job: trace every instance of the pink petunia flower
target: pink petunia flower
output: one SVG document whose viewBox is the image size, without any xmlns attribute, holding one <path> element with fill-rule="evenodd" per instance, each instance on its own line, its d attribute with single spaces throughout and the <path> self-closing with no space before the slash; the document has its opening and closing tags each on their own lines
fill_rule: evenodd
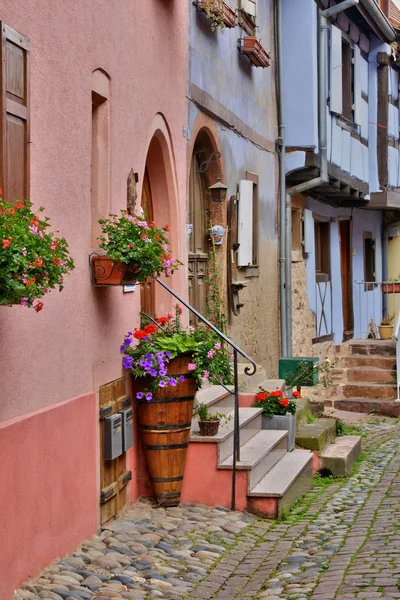
<svg viewBox="0 0 400 600">
<path fill-rule="evenodd" d="M 217 342 L 214 346 L 215 349 L 217 350 L 221 349 L 221 343 L 219 342 Z"/>
<path fill-rule="evenodd" d="M 188 365 L 188 369 L 189 371 L 193 371 L 197 368 L 197 364 L 195 363 L 189 363 Z"/>
<path fill-rule="evenodd" d="M 207 357 L 209 358 L 212 358 L 215 354 L 215 350 L 211 350 L 207 353 Z"/>
</svg>

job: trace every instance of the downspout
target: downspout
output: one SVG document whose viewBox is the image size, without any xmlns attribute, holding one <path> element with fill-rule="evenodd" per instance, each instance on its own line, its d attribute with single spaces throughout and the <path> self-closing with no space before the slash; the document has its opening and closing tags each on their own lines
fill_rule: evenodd
<svg viewBox="0 0 400 600">
<path fill-rule="evenodd" d="M 280 190 L 282 206 L 282 197 L 285 197 L 285 234 L 284 239 L 285 251 L 284 255 L 285 275 L 285 300 L 286 326 L 281 332 L 282 337 L 285 329 L 286 337 L 285 354 L 282 356 L 291 356 L 293 352 L 292 333 L 292 265 L 291 261 L 292 245 L 291 231 L 292 225 L 291 210 L 292 206 L 291 199 L 293 195 L 307 191 L 329 181 L 328 174 L 327 139 L 327 23 L 327 19 L 338 13 L 358 4 L 359 0 L 345 0 L 338 5 L 318 13 L 318 26 L 319 30 L 318 43 L 318 125 L 319 161 L 320 175 L 316 178 L 285 190 L 285 177 L 281 186 Z M 282 58 L 282 48 L 278 46 L 280 53 L 278 57 L 279 69 L 281 72 Z M 284 103 L 281 92 L 279 98 L 279 103 Z M 279 6 L 282 0 L 278 0 Z"/>
</svg>

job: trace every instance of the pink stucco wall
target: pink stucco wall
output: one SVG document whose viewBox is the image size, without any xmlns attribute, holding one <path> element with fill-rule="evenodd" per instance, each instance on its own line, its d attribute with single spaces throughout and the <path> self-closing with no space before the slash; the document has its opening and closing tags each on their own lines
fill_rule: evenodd
<svg viewBox="0 0 400 600">
<path fill-rule="evenodd" d="M 162 162 L 152 163 L 156 222 L 162 225 L 169 221 L 174 253 L 184 261 L 186 253 L 186 141 L 181 132 L 185 124 L 186 60 L 186 3 L 178 0 L 147 0 L 143 2 L 126 2 L 122 0 L 78 0 L 43 2 L 3 0 L 0 19 L 30 39 L 31 126 L 31 199 L 37 207 L 44 206 L 53 224 L 68 240 L 77 268 L 66 280 L 63 293 L 52 292 L 46 297 L 44 310 L 40 313 L 21 307 L 0 307 L 0 447 L 7 457 L 7 466 L 0 465 L 1 487 L 4 491 L 4 475 L 17 474 L 6 494 L 7 509 L 2 502 L 2 522 L 7 521 L 7 535 L 0 551 L 0 571 L 10 574 L 5 585 L 17 584 L 22 578 L 35 574 L 35 568 L 94 531 L 99 513 L 98 413 L 87 398 L 95 398 L 99 386 L 121 376 L 119 346 L 123 334 L 138 323 L 139 292 L 123 294 L 122 288 L 100 289 L 91 286 L 87 259 L 91 249 L 90 197 L 91 137 L 91 72 L 101 67 L 110 77 L 110 206 L 113 213 L 126 206 L 127 177 L 132 167 L 139 175 L 139 200 L 148 150 L 154 135 L 161 149 Z M 83 504 L 72 502 L 70 486 L 77 476 L 86 499 Z M 186 290 L 186 269 L 182 268 L 170 281 L 180 294 Z M 63 419 L 63 402 L 74 405 L 73 413 Z M 87 477 L 94 477 L 96 490 L 87 494 Z M 167 298 L 159 296 L 163 309 L 169 307 Z M 17 569 L 9 570 L 10 559 L 17 560 Z M 41 411 L 35 418 L 22 418 L 35 411 Z M 74 448 L 71 454 L 69 434 L 74 436 Z M 85 464 L 83 479 L 76 466 Z M 71 402 L 81 396 L 88 400 Z M 0 597 L 9 600 L 5 591 Z M 71 501 L 67 512 L 66 499 Z"/>
</svg>

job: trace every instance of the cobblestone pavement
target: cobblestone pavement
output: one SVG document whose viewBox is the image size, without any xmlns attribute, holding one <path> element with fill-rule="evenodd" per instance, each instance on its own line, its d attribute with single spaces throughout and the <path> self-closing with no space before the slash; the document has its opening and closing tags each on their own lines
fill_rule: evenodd
<svg viewBox="0 0 400 600">
<path fill-rule="evenodd" d="M 364 446 L 364 459 L 352 477 L 346 480 L 336 480 L 328 485 L 323 479 L 292 510 L 285 521 L 275 522 L 259 520 L 251 515 L 198 505 L 156 510 L 146 502 L 138 503 L 105 528 L 101 534 L 83 543 L 76 551 L 43 570 L 39 578 L 32 580 L 15 593 L 14 600 L 143 600 L 165 598 L 170 600 L 195 599 L 238 600 L 284 598 L 288 600 L 400 598 L 400 427 L 382 424 L 365 426 L 370 434 Z"/>
</svg>

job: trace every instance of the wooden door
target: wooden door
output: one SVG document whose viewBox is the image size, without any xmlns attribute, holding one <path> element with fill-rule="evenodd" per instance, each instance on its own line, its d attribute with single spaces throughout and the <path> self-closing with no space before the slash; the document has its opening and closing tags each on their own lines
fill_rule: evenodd
<svg viewBox="0 0 400 600">
<path fill-rule="evenodd" d="M 148 278 L 146 282 L 141 285 L 141 310 L 147 314 L 154 316 L 155 314 L 155 291 L 153 278 Z M 147 170 L 146 169 L 143 184 L 141 205 L 147 221 L 154 221 L 154 216 L 153 205 L 151 191 L 150 182 Z"/>
<path fill-rule="evenodd" d="M 344 327 L 343 340 L 344 341 L 353 337 L 354 333 L 353 301 L 352 282 L 351 240 L 351 219 L 347 220 L 340 220 L 339 223 L 341 263 L 342 294 L 343 316 Z"/>
<path fill-rule="evenodd" d="M 206 211 L 207 207 L 204 188 L 201 174 L 199 172 L 199 163 L 195 151 L 192 158 L 189 186 L 189 202 L 188 223 L 192 224 L 192 232 L 189 245 L 188 267 L 189 275 L 188 285 L 189 291 L 189 301 L 200 313 L 204 314 L 206 310 L 207 296 L 206 286 L 207 274 L 208 252 L 207 229 L 207 218 Z"/>
<path fill-rule="evenodd" d="M 101 505 L 101 525 L 119 513 L 126 503 L 127 483 L 131 480 L 132 476 L 131 471 L 127 470 L 126 465 L 126 451 L 114 460 L 104 460 L 104 420 L 106 417 L 116 413 L 122 409 L 127 408 L 131 406 L 131 398 L 126 395 L 126 378 L 122 378 L 100 387 L 99 393 L 100 397 L 100 463 L 101 471 L 100 475 L 101 491 L 100 503 Z"/>
</svg>

